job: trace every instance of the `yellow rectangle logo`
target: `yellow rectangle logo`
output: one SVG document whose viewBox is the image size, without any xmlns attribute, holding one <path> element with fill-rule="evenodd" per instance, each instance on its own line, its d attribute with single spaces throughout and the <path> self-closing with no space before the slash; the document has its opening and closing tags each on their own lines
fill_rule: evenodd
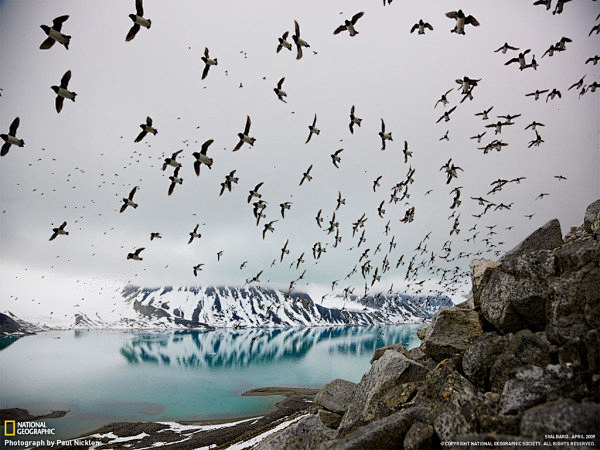
<svg viewBox="0 0 600 450">
<path fill-rule="evenodd" d="M 4 425 L 4 435 L 7 436 L 15 436 L 15 431 L 16 427 L 15 420 L 5 420 Z M 9 425 L 12 425 L 12 432 L 9 432 Z"/>
</svg>

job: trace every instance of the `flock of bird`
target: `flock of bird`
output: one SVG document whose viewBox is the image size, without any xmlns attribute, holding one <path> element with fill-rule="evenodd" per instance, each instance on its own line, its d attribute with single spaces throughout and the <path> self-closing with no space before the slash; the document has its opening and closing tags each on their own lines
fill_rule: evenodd
<svg viewBox="0 0 600 450">
<path fill-rule="evenodd" d="M 461 196 L 463 187 L 455 185 L 464 171 L 450 157 L 440 168 L 447 185 L 452 184 L 448 236 L 440 250 L 429 247 L 430 231 L 426 232 L 411 254 L 398 254 L 395 250 L 402 234 L 386 217 L 386 200 L 382 200 L 372 214 L 357 211 L 353 224 L 341 224 L 335 214 L 347 201 L 338 189 L 335 209 L 328 216 L 320 207 L 316 213 L 313 226 L 322 230 L 323 238 L 313 244 L 312 248 L 299 249 L 295 257 L 290 253 L 291 241 L 289 237 L 274 256 L 271 266 L 287 262 L 291 270 L 303 272 L 290 280 L 287 292 L 290 298 L 299 281 L 306 279 L 307 270 L 319 270 L 316 265 L 326 252 L 341 247 L 342 240 L 351 242 L 349 250 L 360 249 L 353 269 L 331 283 L 331 293 L 348 280 L 342 292 L 346 298 L 352 295 L 377 298 L 370 290 L 387 273 L 402 274 L 407 286 L 413 288 L 416 294 L 436 296 L 457 291 L 466 271 L 458 262 L 482 255 L 499 255 L 503 242 L 494 239 L 496 225 L 487 226 L 485 238 L 478 237 L 483 231 L 477 222 L 469 229 L 465 242 L 478 242 L 484 246 L 479 251 L 454 253 L 452 249 L 453 241 L 461 230 Z M 509 143 L 499 139 L 505 127 L 524 126 L 516 121 L 522 114 L 501 114 L 492 119 L 493 106 L 486 106 L 476 117 L 482 120 L 485 128 L 470 138 L 476 141 L 483 154 L 502 151 Z M 259 182 L 248 192 L 247 203 L 252 205 L 252 213 L 263 240 L 276 233 L 277 222 L 285 220 L 295 203 L 288 201 L 280 202 L 275 217 L 267 215 L 269 203 L 259 191 L 265 182 Z M 466 100 L 472 101 L 482 80 L 465 76 L 454 81 L 458 86 L 446 90 L 433 105 L 433 109 L 442 108 L 442 112 L 435 122 L 451 123 L 452 115 Z M 415 220 L 416 208 L 409 200 L 416 170 L 410 165 L 412 154 L 408 141 L 404 139 L 402 147 L 404 163 L 408 165 L 405 176 L 390 188 L 387 209 L 404 204 L 401 225 Z M 492 196 L 511 183 L 519 184 L 525 177 L 492 180 L 487 194 L 469 196 L 483 208 L 474 218 L 479 220 L 489 211 L 510 210 L 513 204 L 493 200 Z M 540 66 L 530 48 L 522 49 L 505 42 L 494 53 L 516 55 L 503 63 L 507 66 L 516 65 L 520 71 L 529 69 L 536 70 Z M 40 25 L 46 36 L 40 47 L 41 51 L 51 49 L 56 42 L 68 49 L 72 37 L 62 31 L 70 16 L 64 15 L 54 19 L 51 25 Z M 273 41 L 276 53 L 296 47 L 296 60 L 303 58 L 303 50 L 311 46 L 301 35 L 298 21 L 294 20 L 294 33 L 289 41 L 289 30 Z M 173 195 L 178 185 L 182 185 L 182 162 L 177 158 L 184 150 L 180 149 L 163 159 L 162 171 L 170 171 L 167 195 Z M 77 94 L 69 89 L 72 71 L 66 70 L 58 85 L 50 86 L 56 95 L 55 110 L 60 114 L 65 99 L 75 102 Z M 194 174 L 202 177 L 202 166 L 211 171 L 215 158 L 209 156 L 214 139 L 208 139 L 193 154 Z M 152 20 L 145 18 L 142 0 L 135 0 L 136 13 L 128 15 L 133 23 L 124 40 L 132 41 L 143 27 L 150 31 Z M 478 19 L 460 10 L 444 14 L 455 23 L 450 32 L 462 35 L 468 30 L 467 26 L 480 27 Z M 4 142 L 0 155 L 6 156 L 12 146 L 24 147 L 25 143 L 18 133 L 20 120 L 17 116 L 10 125 L 7 134 L 0 134 Z M 251 131 L 252 119 L 247 115 L 243 130 L 237 134 L 237 142 L 231 151 L 236 152 L 252 148 L 257 140 Z M 355 37 L 365 12 L 360 10 L 333 30 L 333 36 L 345 33 L 350 37 Z M 543 87 L 524 95 L 534 100 L 557 101 L 563 95 L 558 87 Z M 149 115 L 133 141 L 139 143 L 151 138 L 159 132 Z M 588 93 L 594 93 L 599 86 L 596 81 L 586 84 L 585 75 L 566 89 L 576 91 L 580 97 Z M 119 212 L 125 215 L 139 207 L 134 198 L 140 187 L 136 185 L 123 198 Z M 217 191 L 220 196 L 233 191 L 239 180 L 235 169 L 228 172 Z M 380 151 L 387 151 L 394 142 L 391 131 L 387 129 L 384 118 L 380 118 Z M 537 147 L 545 143 L 539 131 L 544 124 L 534 121 L 523 127 L 535 134 L 527 147 Z M 563 37 L 543 53 L 542 59 L 566 51 L 571 38 Z M 362 120 L 353 104 L 349 111 L 348 129 L 352 135 L 360 129 Z M 210 67 L 218 67 L 218 59 L 209 57 L 209 49 L 205 47 L 201 60 L 205 64 L 201 76 L 203 80 L 209 75 Z M 407 31 L 421 35 L 434 31 L 434 26 L 421 18 Z M 383 228 L 380 242 L 368 241 L 365 235 L 367 225 Z M 273 90 L 278 100 L 286 104 L 288 95 L 284 90 L 285 76 L 280 78 Z M 126 254 L 126 260 L 143 261 L 145 245 L 134 248 Z M 298 187 L 302 187 L 313 179 L 313 162 L 299 176 Z M 304 144 L 308 144 L 320 134 L 315 113 Z M 335 171 L 343 166 L 341 147 L 329 155 Z M 68 236 L 67 222 L 63 221 L 60 226 L 52 228 L 51 241 L 60 236 Z M 189 246 L 202 239 L 199 222 L 189 233 Z M 261 276 L 267 268 L 263 266 L 256 274 L 245 279 L 247 284 L 262 282 Z M 424 291 L 424 282 L 430 279 L 438 280 L 439 289 L 428 292 Z M 196 263 L 190 270 L 197 277 L 209 261 Z M 552 14 L 561 14 L 567 0 L 557 0 Z M 374 194 L 381 188 L 382 176 L 378 176 L 371 184 Z M 356 290 L 355 275 L 361 277 L 365 292 L 360 293 Z M 552 0 L 539 0 L 533 3 L 551 9 Z M 586 60 L 585 64 L 597 64 L 600 57 L 595 55 Z M 589 36 L 600 33 L 600 22 L 589 31 Z M 489 131 L 494 130 L 494 138 L 487 142 L 481 142 Z M 162 239 L 159 231 L 150 233 L 149 240 Z M 451 106 L 451 97 L 455 91 L 461 100 Z M 224 249 L 216 253 L 217 264 L 223 258 Z M 312 267 L 305 259 L 306 254 L 312 254 Z M 387 292 L 391 294 L 398 293 L 391 284 Z M 563 175 L 554 175 L 557 181 L 567 180 Z M 549 193 L 540 193 L 536 200 L 545 198 Z M 240 270 L 245 270 L 247 260 L 240 263 Z M 448 130 L 440 141 L 450 139 Z M 383 0 L 384 6 L 390 5 L 393 0 Z M 530 220 L 534 214 L 526 215 Z"/>
</svg>

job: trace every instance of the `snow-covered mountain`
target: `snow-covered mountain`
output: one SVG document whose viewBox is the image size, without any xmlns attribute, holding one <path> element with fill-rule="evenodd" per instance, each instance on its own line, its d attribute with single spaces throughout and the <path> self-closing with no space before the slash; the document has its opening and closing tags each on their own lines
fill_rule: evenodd
<svg viewBox="0 0 600 450">
<path fill-rule="evenodd" d="M 293 291 L 289 296 L 282 291 L 260 286 L 254 287 L 164 287 L 151 289 L 134 286 L 126 286 L 123 290 L 122 294 L 126 302 L 141 316 L 161 323 L 170 323 L 187 327 L 209 326 L 214 327 L 276 327 L 349 324 L 360 325 L 409 323 L 422 323 L 428 321 L 437 310 L 444 306 L 452 306 L 449 298 L 438 298 L 427 301 L 423 299 L 414 299 L 405 295 L 383 295 L 363 297 L 351 296 L 347 298 L 333 295 L 322 296 L 320 301 L 314 301 L 315 295 Z"/>
<path fill-rule="evenodd" d="M 381 294 L 365 297 L 335 295 L 308 285 L 308 292 L 293 292 L 289 295 L 283 291 L 263 286 L 229 287 L 171 287 L 147 288 L 129 285 L 124 287 L 79 287 L 72 292 L 62 292 L 60 300 L 48 298 L 44 301 L 28 302 L 16 301 L 6 313 L 15 319 L 19 318 L 38 326 L 59 329 L 80 328 L 175 329 L 237 327 L 286 327 L 330 325 L 371 325 L 427 322 L 440 307 L 453 305 L 448 297 L 426 298 Z"/>
</svg>

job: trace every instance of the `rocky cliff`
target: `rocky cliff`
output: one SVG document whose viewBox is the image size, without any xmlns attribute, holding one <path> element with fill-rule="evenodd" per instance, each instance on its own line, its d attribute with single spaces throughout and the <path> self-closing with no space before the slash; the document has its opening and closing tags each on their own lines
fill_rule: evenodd
<svg viewBox="0 0 600 450">
<path fill-rule="evenodd" d="M 438 311 L 428 328 L 420 330 L 421 346 L 409 351 L 398 344 L 375 352 L 370 369 L 358 384 L 336 379 L 322 388 L 315 400 L 319 407 L 317 414 L 308 416 L 263 442 L 258 449 L 300 448 L 305 449 L 475 448 L 480 447 L 500 448 L 512 444 L 512 448 L 550 445 L 555 448 L 575 448 L 600 445 L 600 203 L 599 199 L 587 208 L 583 224 L 563 238 L 558 220 L 554 220 L 537 230 L 499 261 L 474 260 L 471 264 L 473 288 L 469 300 L 463 304 Z"/>
</svg>

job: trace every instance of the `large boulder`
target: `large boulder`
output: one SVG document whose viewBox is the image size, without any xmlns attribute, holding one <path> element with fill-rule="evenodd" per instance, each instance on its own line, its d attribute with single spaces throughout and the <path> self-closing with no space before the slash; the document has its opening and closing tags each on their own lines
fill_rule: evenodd
<svg viewBox="0 0 600 450">
<path fill-rule="evenodd" d="M 557 219 L 553 219 L 532 233 L 512 250 L 508 252 L 501 258 L 500 262 L 504 262 L 510 259 L 526 254 L 542 250 L 553 250 L 559 247 L 563 244 L 563 241 L 560 223 Z"/>
<path fill-rule="evenodd" d="M 486 285 L 492 272 L 500 263 L 495 261 L 480 259 L 473 259 L 470 264 L 472 285 L 472 290 L 471 294 L 473 301 L 473 306 L 477 308 L 480 304 L 480 296 L 482 288 Z"/>
<path fill-rule="evenodd" d="M 336 429 L 339 425 L 341 421 L 343 416 L 339 414 L 332 412 L 326 409 L 319 408 L 317 413 L 319 418 L 324 425 L 329 428 Z"/>
<path fill-rule="evenodd" d="M 371 365 L 382 356 L 388 350 L 398 351 L 408 358 L 412 359 L 411 353 L 400 343 L 397 343 L 392 345 L 378 348 L 375 351 L 373 356 L 370 361 Z"/>
<path fill-rule="evenodd" d="M 324 385 L 314 398 L 314 402 L 318 405 L 332 412 L 343 415 L 347 409 L 355 393 L 357 384 L 343 379 L 336 379 L 331 382 Z"/>
<path fill-rule="evenodd" d="M 542 250 L 514 257 L 505 261 L 500 265 L 493 269 L 485 286 L 481 289 L 480 298 L 480 304 L 481 312 L 485 319 L 503 334 L 517 331 L 526 328 L 536 331 L 543 331 L 547 323 L 547 314 L 553 294 L 548 280 L 554 277 L 555 272 L 553 252 L 549 250 Z"/>
<path fill-rule="evenodd" d="M 600 404 L 591 402 L 582 403 L 578 403 L 571 399 L 561 399 L 537 406 L 527 410 L 522 415 L 520 427 L 523 435 L 542 438 L 546 435 L 585 435 L 595 434 L 595 439 L 587 439 L 588 443 L 595 442 L 597 447 L 600 443 L 600 435 L 597 434 L 600 429 Z M 577 439 L 580 441 L 586 441 L 586 439 Z"/>
<path fill-rule="evenodd" d="M 332 441 L 326 442 L 319 448 L 323 450 L 345 450 L 368 449 L 388 449 L 401 448 L 403 440 L 411 425 L 412 420 L 411 415 L 404 411 L 400 411 L 379 419 L 374 420 L 342 438 Z"/>
<path fill-rule="evenodd" d="M 403 403 L 411 398 L 416 391 L 418 384 L 423 382 L 428 372 L 427 368 L 396 351 L 387 350 L 382 357 L 375 361 L 368 372 L 364 375 L 356 388 L 356 392 L 348 408 L 345 413 L 338 429 L 339 436 L 346 435 L 356 428 L 369 422 L 386 416 L 397 410 Z"/>
<path fill-rule="evenodd" d="M 483 333 L 482 325 L 477 312 L 472 310 L 457 308 L 441 309 L 434 317 L 430 326 L 426 328 L 423 334 L 421 347 L 425 354 L 435 360 L 440 361 L 446 358 L 465 351 L 479 335 Z"/>
<path fill-rule="evenodd" d="M 405 436 L 403 442 L 403 448 L 406 450 L 426 450 L 432 448 L 434 433 L 434 429 L 432 425 L 419 421 L 415 421 L 411 426 Z"/>
<path fill-rule="evenodd" d="M 281 450 L 285 449 L 302 450 L 311 450 L 315 448 L 320 444 L 334 438 L 335 431 L 324 426 L 317 416 L 313 415 L 308 415 L 297 422 L 287 427 L 281 431 L 273 434 L 260 443 L 256 448 L 258 450 Z"/>
<path fill-rule="evenodd" d="M 416 405 L 427 407 L 431 412 L 431 417 L 427 422 L 432 424 L 436 434 L 441 441 L 447 441 L 460 434 L 477 432 L 485 423 L 490 413 L 485 396 L 477 391 L 476 387 L 460 374 L 457 370 L 461 360 L 456 358 L 440 363 L 436 369 L 430 373 L 412 402 Z"/>
<path fill-rule="evenodd" d="M 506 345 L 501 354 L 499 354 L 490 368 L 489 376 L 490 390 L 497 393 L 502 392 L 507 381 L 513 377 L 518 368 L 531 366 L 546 367 L 551 361 L 551 353 L 553 349 L 544 337 L 542 333 L 538 335 L 526 329 L 506 336 Z"/>
<path fill-rule="evenodd" d="M 500 402 L 500 412 L 503 414 L 516 414 L 528 408 L 550 400 L 556 399 L 563 395 L 568 395 L 569 391 L 572 390 L 576 376 L 573 368 L 560 365 L 549 365 L 545 368 L 534 366 L 519 369 L 513 378 L 509 380 L 505 383 Z"/>
<path fill-rule="evenodd" d="M 555 264 L 560 276 L 551 281 L 554 297 L 548 312 L 548 325 L 546 330 L 548 337 L 552 342 L 560 345 L 571 339 L 584 335 L 588 330 L 600 328 L 600 263 L 600 242 L 589 235 L 581 239 L 569 242 L 556 252 Z"/>
<path fill-rule="evenodd" d="M 585 212 L 583 226 L 584 230 L 589 233 L 596 232 L 600 227 L 600 199 L 599 199 L 589 205 L 588 206 Z"/>
<path fill-rule="evenodd" d="M 463 371 L 466 378 L 482 390 L 487 391 L 491 390 L 490 376 L 490 372 L 498 358 L 505 350 L 509 337 L 502 336 L 495 332 L 487 332 L 475 339 L 471 346 L 464 352 L 462 363 Z"/>
</svg>

